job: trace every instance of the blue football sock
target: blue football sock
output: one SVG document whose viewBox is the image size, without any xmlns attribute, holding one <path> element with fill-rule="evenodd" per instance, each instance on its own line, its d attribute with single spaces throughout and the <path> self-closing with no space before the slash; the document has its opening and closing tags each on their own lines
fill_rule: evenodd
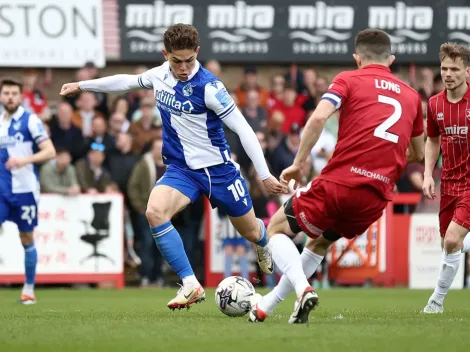
<svg viewBox="0 0 470 352">
<path fill-rule="evenodd" d="M 225 255 L 225 260 L 224 273 L 224 277 L 226 278 L 230 276 L 231 276 L 232 272 L 232 260 L 233 256 L 231 255 Z"/>
<path fill-rule="evenodd" d="M 266 246 L 268 241 L 267 238 L 267 233 L 266 228 L 263 221 L 261 219 L 257 219 L 258 222 L 260 226 L 261 232 L 261 238 L 257 241 L 254 243 L 259 246 L 264 247 Z"/>
<path fill-rule="evenodd" d="M 246 279 L 249 279 L 248 267 L 247 260 L 246 256 L 239 256 L 239 260 L 240 270 L 241 276 Z"/>
<path fill-rule="evenodd" d="M 23 246 L 25 251 L 25 268 L 26 284 L 31 285 L 35 284 L 36 271 L 36 267 L 38 259 L 37 251 L 34 242 L 27 245 Z"/>
<path fill-rule="evenodd" d="M 156 244 L 162 255 L 167 261 L 170 266 L 177 274 L 181 279 L 194 274 L 185 251 L 181 237 L 170 221 L 150 229 Z"/>
</svg>

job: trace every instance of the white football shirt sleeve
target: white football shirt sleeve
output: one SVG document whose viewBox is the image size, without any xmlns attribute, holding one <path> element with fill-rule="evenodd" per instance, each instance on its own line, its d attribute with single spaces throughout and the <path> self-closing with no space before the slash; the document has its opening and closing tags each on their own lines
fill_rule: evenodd
<svg viewBox="0 0 470 352">
<path fill-rule="evenodd" d="M 224 119 L 223 122 L 233 131 L 239 136 L 242 146 L 252 162 L 261 180 L 264 180 L 272 176 L 267 165 L 261 146 L 255 133 L 252 128 L 248 123 L 245 118 L 236 106 Z"/>
<path fill-rule="evenodd" d="M 205 85 L 205 93 L 204 97 L 205 103 L 208 109 L 212 110 L 220 119 L 224 120 L 236 107 L 235 103 L 225 87 L 222 82 L 218 81 L 214 81 L 209 83 Z"/>
<path fill-rule="evenodd" d="M 32 114 L 29 118 L 28 124 L 28 128 L 35 143 L 38 145 L 49 138 L 47 133 L 44 127 L 42 122 L 38 116 L 34 114 Z"/>
<path fill-rule="evenodd" d="M 153 84 L 151 78 L 152 69 L 147 71 L 140 75 L 119 74 L 92 80 L 82 81 L 79 82 L 79 86 L 82 91 L 89 91 L 107 93 L 115 93 L 124 92 L 136 89 L 153 89 Z"/>
</svg>

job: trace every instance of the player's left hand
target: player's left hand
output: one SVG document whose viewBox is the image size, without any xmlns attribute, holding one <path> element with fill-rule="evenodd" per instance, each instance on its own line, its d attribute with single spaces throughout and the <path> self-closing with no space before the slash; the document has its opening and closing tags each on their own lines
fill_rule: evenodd
<svg viewBox="0 0 470 352">
<path fill-rule="evenodd" d="M 263 179 L 263 184 L 266 190 L 269 194 L 279 194 L 282 192 L 286 192 L 281 184 L 275 177 L 271 176 L 270 177 L 264 180 Z"/>
<path fill-rule="evenodd" d="M 294 190 L 297 189 L 297 188 L 302 176 L 302 167 L 294 164 L 287 168 L 281 173 L 280 180 L 283 185 L 283 186 L 288 187 L 289 181 L 294 180 L 295 181 L 294 186 Z"/>
<path fill-rule="evenodd" d="M 12 170 L 20 168 L 26 165 L 27 164 L 27 160 L 25 158 L 19 157 L 10 157 L 7 162 L 6 164 L 6 168 L 10 170 Z"/>
</svg>

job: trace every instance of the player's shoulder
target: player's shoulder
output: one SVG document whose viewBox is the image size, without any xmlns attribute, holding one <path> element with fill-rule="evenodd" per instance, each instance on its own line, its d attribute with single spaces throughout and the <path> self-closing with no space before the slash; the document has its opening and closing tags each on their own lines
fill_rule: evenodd
<svg viewBox="0 0 470 352">
<path fill-rule="evenodd" d="M 438 93 L 431 96 L 428 100 L 428 104 L 431 104 L 441 98 L 444 98 L 445 90 L 443 90 Z"/>
<path fill-rule="evenodd" d="M 154 67 L 144 72 L 144 74 L 148 79 L 152 80 L 156 79 L 163 80 L 165 79 L 165 75 L 169 75 L 169 64 L 166 60 L 162 65 Z"/>
<path fill-rule="evenodd" d="M 198 73 L 200 85 L 206 88 L 211 87 L 216 88 L 214 89 L 220 88 L 224 85 L 223 84 L 221 80 L 209 71 L 201 66 Z"/>
</svg>

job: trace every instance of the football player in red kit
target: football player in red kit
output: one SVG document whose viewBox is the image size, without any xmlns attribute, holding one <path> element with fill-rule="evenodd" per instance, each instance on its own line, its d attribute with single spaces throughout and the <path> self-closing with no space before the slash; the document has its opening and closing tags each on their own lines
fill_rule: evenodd
<svg viewBox="0 0 470 352">
<path fill-rule="evenodd" d="M 441 194 L 439 218 L 440 230 L 444 252 L 441 262 L 437 285 L 426 306 L 422 312 L 427 313 L 442 313 L 444 299 L 457 273 L 463 252 L 470 252 L 470 238 L 467 234 L 470 228 L 470 140 L 468 130 L 470 123 L 470 90 L 466 80 L 470 75 L 470 49 L 464 46 L 451 43 L 445 43 L 440 47 L 441 75 L 446 89 L 429 99 L 427 115 L 427 139 L 425 147 L 425 168 L 423 186 L 423 194 L 430 199 L 435 199 L 435 185 L 432 174 L 441 149 L 443 163 L 441 181 Z"/>
<path fill-rule="evenodd" d="M 337 109 L 340 113 L 338 139 L 333 156 L 320 175 L 304 188 L 300 188 L 273 217 L 268 228 L 269 244 L 275 263 L 284 274 L 276 288 L 257 303 L 250 312 L 249 322 L 263 321 L 294 288 L 298 298 L 288 323 L 307 323 L 310 311 L 318 305 L 318 297 L 307 280 L 317 269 L 330 245 L 340 237 L 352 238 L 365 232 L 369 226 L 380 218 L 387 204 L 392 198 L 394 185 L 403 171 L 407 161 L 421 160 L 424 155 L 424 120 L 419 94 L 392 74 L 389 68 L 395 58 L 391 53 L 391 44 L 389 36 L 381 30 L 367 29 L 357 34 L 355 41 L 355 51 L 353 55 L 359 69 L 338 74 L 309 119 L 304 130 L 298 153 L 292 165 L 281 173 L 281 182 L 285 184 L 292 180 L 300 181 L 302 167 L 320 135 L 327 120 Z M 301 256 L 290 238 L 303 230 L 310 238 Z"/>
</svg>

